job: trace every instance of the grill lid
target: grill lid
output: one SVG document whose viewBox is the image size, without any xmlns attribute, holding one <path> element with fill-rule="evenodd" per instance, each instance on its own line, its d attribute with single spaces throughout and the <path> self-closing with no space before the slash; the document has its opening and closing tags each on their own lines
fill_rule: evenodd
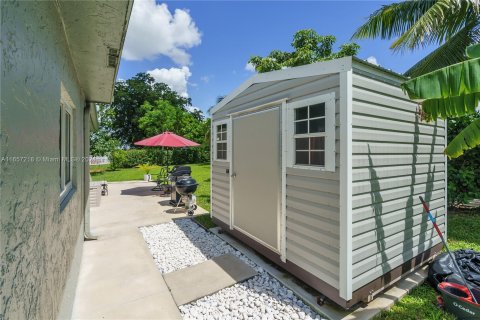
<svg viewBox="0 0 480 320">
<path fill-rule="evenodd" d="M 187 177 L 176 181 L 176 186 L 180 187 L 184 187 L 197 185 L 197 184 L 196 180 L 191 177 Z"/>
</svg>

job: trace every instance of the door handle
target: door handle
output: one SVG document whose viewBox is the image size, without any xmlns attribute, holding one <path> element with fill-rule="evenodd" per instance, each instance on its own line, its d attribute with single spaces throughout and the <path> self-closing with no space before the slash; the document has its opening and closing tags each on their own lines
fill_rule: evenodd
<svg viewBox="0 0 480 320">
<path fill-rule="evenodd" d="M 232 174 L 231 175 L 232 178 L 236 178 L 236 173 L 234 173 Z"/>
</svg>

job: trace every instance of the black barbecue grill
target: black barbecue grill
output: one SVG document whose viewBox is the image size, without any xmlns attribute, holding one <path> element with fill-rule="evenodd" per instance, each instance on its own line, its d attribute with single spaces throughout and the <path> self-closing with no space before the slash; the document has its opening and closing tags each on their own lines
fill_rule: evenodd
<svg viewBox="0 0 480 320">
<path fill-rule="evenodd" d="M 175 190 L 175 197 L 172 192 L 170 203 L 176 206 L 176 208 L 181 205 L 185 206 L 188 215 L 192 215 L 197 208 L 196 201 L 196 197 L 192 194 L 196 191 L 198 184 L 195 179 L 191 178 L 191 168 L 188 166 L 178 166 L 173 168 L 169 175 L 169 178 L 172 184 L 172 191 Z M 173 189 L 174 185 L 176 189 Z"/>
<path fill-rule="evenodd" d="M 171 183 L 172 187 L 172 191 L 176 189 L 176 183 L 180 180 L 190 177 L 191 173 L 191 167 L 189 166 L 175 166 L 169 173 L 168 178 Z M 175 206 L 178 205 L 181 200 L 181 194 L 178 192 L 172 192 L 171 197 L 170 204 Z M 182 203 L 179 204 L 182 205 Z"/>
<path fill-rule="evenodd" d="M 187 196 L 194 193 L 196 190 L 198 185 L 196 181 L 196 180 L 191 177 L 185 177 L 185 178 L 178 180 L 177 181 L 175 185 L 176 189 L 176 192 L 180 194 L 182 196 Z"/>
<path fill-rule="evenodd" d="M 191 174 L 191 167 L 189 166 L 175 166 L 169 173 L 169 180 L 175 182 L 183 176 L 190 176 Z"/>
</svg>

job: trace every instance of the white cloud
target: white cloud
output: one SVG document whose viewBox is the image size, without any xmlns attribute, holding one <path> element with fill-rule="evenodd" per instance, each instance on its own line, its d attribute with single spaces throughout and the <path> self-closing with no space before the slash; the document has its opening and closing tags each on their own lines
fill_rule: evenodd
<svg viewBox="0 0 480 320">
<path fill-rule="evenodd" d="M 189 112 L 200 111 L 201 109 L 197 107 L 193 106 L 186 106 L 186 108 Z"/>
<path fill-rule="evenodd" d="M 191 75 L 191 73 L 188 67 L 186 66 L 180 68 L 172 68 L 168 69 L 164 68 L 160 69 L 156 68 L 157 69 L 147 71 L 155 80 L 157 82 L 162 82 L 168 85 L 171 89 L 175 91 L 180 95 L 184 97 L 188 97 L 188 93 L 187 88 L 188 80 Z"/>
<path fill-rule="evenodd" d="M 156 4 L 154 0 L 141 0 L 134 2 L 122 57 L 128 60 L 133 60 L 152 59 L 161 55 L 164 55 L 170 58 L 176 63 L 183 66 L 190 64 L 190 56 L 185 50 L 201 44 L 201 34 L 191 17 L 188 10 L 176 9 L 173 15 L 168 9 L 167 4 Z"/>
<path fill-rule="evenodd" d="M 203 76 L 199 78 L 201 79 L 200 80 L 204 82 L 205 83 L 209 83 L 210 79 L 210 77 L 208 76 Z"/>
<path fill-rule="evenodd" d="M 245 66 L 245 70 L 252 72 L 256 72 L 255 67 L 252 63 L 247 63 Z"/>
<path fill-rule="evenodd" d="M 367 62 L 369 62 L 370 63 L 378 66 L 380 64 L 377 61 L 376 57 L 372 56 L 371 56 L 367 58 Z"/>
</svg>

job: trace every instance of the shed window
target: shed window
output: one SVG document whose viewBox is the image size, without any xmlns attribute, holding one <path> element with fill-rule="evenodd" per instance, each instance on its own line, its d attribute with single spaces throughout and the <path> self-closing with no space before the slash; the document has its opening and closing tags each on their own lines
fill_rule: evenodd
<svg viewBox="0 0 480 320">
<path fill-rule="evenodd" d="M 289 124 L 288 129 L 290 138 L 287 143 L 288 161 L 288 166 L 333 171 L 335 170 L 335 93 L 324 95 L 293 102 L 287 104 L 288 113 L 287 117 Z"/>
<path fill-rule="evenodd" d="M 60 131 L 60 150 L 61 156 L 60 160 L 61 194 L 62 199 L 69 192 L 72 187 L 72 168 L 73 160 L 72 162 L 73 139 L 73 113 L 71 108 L 67 105 L 62 105 L 61 108 Z"/>
<path fill-rule="evenodd" d="M 227 139 L 228 141 L 227 134 L 227 125 L 228 124 L 224 123 L 216 126 L 216 159 L 219 160 L 227 160 Z"/>
<path fill-rule="evenodd" d="M 320 103 L 311 105 L 299 107 L 294 109 L 294 115 L 295 163 L 297 165 L 325 166 L 325 103 Z"/>
</svg>

